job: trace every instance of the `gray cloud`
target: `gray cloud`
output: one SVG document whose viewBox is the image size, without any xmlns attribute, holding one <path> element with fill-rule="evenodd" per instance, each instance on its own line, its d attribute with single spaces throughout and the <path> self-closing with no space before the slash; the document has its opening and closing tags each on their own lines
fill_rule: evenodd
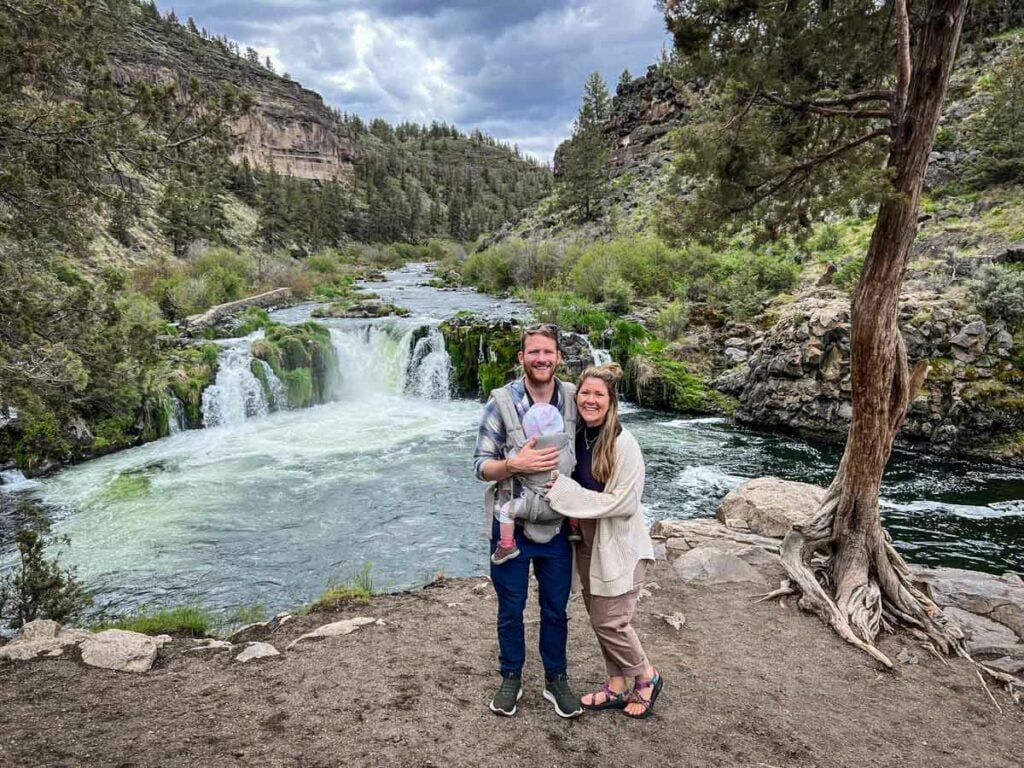
<svg viewBox="0 0 1024 768">
<path fill-rule="evenodd" d="M 277 66 L 340 109 L 367 117 L 381 116 L 392 122 L 445 120 L 467 131 L 478 127 L 547 161 L 558 142 L 567 136 L 576 113 L 583 82 L 590 71 L 599 70 L 612 87 L 624 67 L 638 74 L 656 59 L 666 39 L 663 22 L 652 0 L 441 0 L 294 0 L 178 0 L 172 4 L 180 19 L 192 16 L 198 24 L 270 56 Z"/>
</svg>

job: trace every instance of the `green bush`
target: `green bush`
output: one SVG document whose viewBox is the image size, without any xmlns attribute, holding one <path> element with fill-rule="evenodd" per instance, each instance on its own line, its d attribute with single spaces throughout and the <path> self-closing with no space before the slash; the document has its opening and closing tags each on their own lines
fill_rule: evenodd
<svg viewBox="0 0 1024 768">
<path fill-rule="evenodd" d="M 991 71 L 985 79 L 990 98 L 987 104 L 966 122 L 966 142 L 969 148 L 979 150 L 970 164 L 966 174 L 968 183 L 978 189 L 992 184 L 1015 183 L 1024 180 L 1024 51 L 1017 51 L 1002 65 Z"/>
<path fill-rule="evenodd" d="M 982 267 L 968 285 L 969 294 L 979 309 L 990 321 L 1003 320 L 1012 329 L 1018 329 L 1024 321 L 1024 271 L 1017 265 L 986 264 Z"/>
<path fill-rule="evenodd" d="M 656 321 L 658 330 L 668 339 L 675 340 L 683 334 L 689 322 L 689 306 L 686 301 L 677 299 L 670 302 L 659 314 Z"/>
<path fill-rule="evenodd" d="M 580 295 L 571 291 L 537 289 L 522 291 L 519 295 L 530 305 L 537 322 L 552 323 L 563 329 L 588 334 L 600 334 L 610 327 L 613 317 L 606 311 L 597 307 L 591 301 Z"/>
<path fill-rule="evenodd" d="M 74 568 L 63 567 L 59 561 L 59 554 L 50 560 L 45 557 L 45 550 L 48 544 L 59 543 L 69 545 L 68 538 L 46 539 L 44 526 L 40 530 L 28 529 L 18 530 L 15 535 L 18 557 L 14 569 L 0 581 L 0 617 L 14 629 L 37 619 L 50 619 L 61 622 L 76 618 L 93 601 L 76 578 Z"/>
<path fill-rule="evenodd" d="M 462 269 L 463 278 L 467 283 L 472 285 L 482 292 L 499 294 L 506 292 L 512 288 L 514 284 L 510 254 L 507 249 L 493 248 L 472 254 L 467 259 Z"/>
</svg>

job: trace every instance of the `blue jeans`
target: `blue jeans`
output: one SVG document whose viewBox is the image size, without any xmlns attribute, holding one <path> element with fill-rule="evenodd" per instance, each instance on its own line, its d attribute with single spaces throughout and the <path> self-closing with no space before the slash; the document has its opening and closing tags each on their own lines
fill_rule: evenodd
<svg viewBox="0 0 1024 768">
<path fill-rule="evenodd" d="M 540 616 L 539 650 L 547 678 L 566 673 L 567 666 L 566 649 L 568 630 L 567 605 L 571 588 L 572 546 L 568 538 L 568 526 L 564 524 L 556 537 L 546 544 L 533 543 L 523 535 L 521 527 L 516 528 L 515 539 L 520 551 L 519 556 L 500 565 L 491 564 L 490 575 L 497 594 L 498 606 L 497 627 L 501 675 L 521 674 L 526 654 L 523 615 L 527 601 L 529 578 L 529 566 L 532 561 L 538 585 Z M 492 553 L 498 542 L 498 522 L 493 520 L 491 548 Z"/>
</svg>

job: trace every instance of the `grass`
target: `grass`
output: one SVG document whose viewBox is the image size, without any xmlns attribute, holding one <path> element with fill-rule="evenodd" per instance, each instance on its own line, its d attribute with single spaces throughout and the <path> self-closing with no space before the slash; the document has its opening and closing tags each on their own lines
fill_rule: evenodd
<svg viewBox="0 0 1024 768">
<path fill-rule="evenodd" d="M 151 635 L 165 634 L 179 636 L 206 637 L 217 622 L 212 613 L 196 605 L 191 605 L 165 609 L 143 609 L 138 613 L 122 617 L 112 621 L 103 621 L 93 626 L 93 630 L 117 629 Z"/>
<path fill-rule="evenodd" d="M 308 613 L 326 612 L 338 609 L 347 605 L 366 605 L 375 594 L 371 563 L 366 560 L 361 570 L 354 574 L 350 581 L 344 584 L 329 582 L 326 590 L 312 603 L 308 607 Z"/>
</svg>

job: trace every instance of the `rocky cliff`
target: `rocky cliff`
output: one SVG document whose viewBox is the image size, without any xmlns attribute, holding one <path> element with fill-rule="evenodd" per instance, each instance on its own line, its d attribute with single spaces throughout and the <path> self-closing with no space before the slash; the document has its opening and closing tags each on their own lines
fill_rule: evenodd
<svg viewBox="0 0 1024 768">
<path fill-rule="evenodd" d="M 170 25 L 136 12 L 131 19 L 118 26 L 110 54 L 116 79 L 121 82 L 143 80 L 154 83 L 186 83 L 194 76 L 202 85 L 218 87 L 229 82 L 251 93 L 254 98 L 254 106 L 249 114 L 236 121 L 232 128 L 238 142 L 234 157 L 240 162 L 244 157 L 254 167 L 306 179 L 350 181 L 354 178 L 354 143 L 340 131 L 337 119 L 318 94 L 229 52 L 218 42 L 207 40 L 183 27 Z"/>
</svg>

